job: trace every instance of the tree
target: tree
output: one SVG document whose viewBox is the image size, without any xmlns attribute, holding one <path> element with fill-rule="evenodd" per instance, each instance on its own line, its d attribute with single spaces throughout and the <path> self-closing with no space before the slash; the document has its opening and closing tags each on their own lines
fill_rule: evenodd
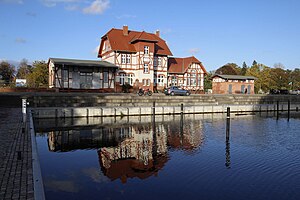
<svg viewBox="0 0 300 200">
<path fill-rule="evenodd" d="M 252 66 L 254 66 L 258 64 L 256 60 L 254 60 L 252 64 Z"/>
<path fill-rule="evenodd" d="M 33 63 L 32 72 L 33 73 L 28 74 L 27 79 L 27 85 L 30 87 L 38 88 L 39 87 L 47 87 L 48 85 L 48 67 L 46 62 L 44 61 L 36 61 Z"/>
<path fill-rule="evenodd" d="M 1 79 L 6 83 L 4 84 L 8 84 L 10 83 L 14 80 L 15 68 L 15 67 L 7 62 L 4 62 L 4 61 L 0 63 L 0 74 L 2 78 Z"/>
<path fill-rule="evenodd" d="M 258 63 L 256 64 L 251 66 L 247 71 L 246 75 L 251 76 L 253 76 L 257 78 L 255 81 L 255 85 L 254 86 L 255 93 L 266 92 L 268 92 L 270 89 L 271 78 L 270 75 L 270 68 L 262 64 L 258 64 Z"/>
<path fill-rule="evenodd" d="M 279 68 L 274 68 L 270 71 L 271 79 L 271 89 L 288 89 L 289 87 L 289 75 L 287 71 L 283 69 Z"/>
<path fill-rule="evenodd" d="M 216 74 L 220 74 L 233 75 L 239 75 L 241 71 L 241 69 L 237 64 L 233 63 L 228 63 L 224 65 L 223 66 L 216 70 Z"/>
<path fill-rule="evenodd" d="M 212 71 L 208 72 L 206 76 L 204 78 L 204 86 L 205 90 L 210 89 L 212 89 L 212 79 L 211 79 L 214 73 L 215 72 Z"/>
<path fill-rule="evenodd" d="M 289 82 L 291 87 L 290 88 L 290 89 L 295 90 L 300 89 L 300 70 L 299 68 L 295 68 L 294 70 L 289 73 Z"/>
<path fill-rule="evenodd" d="M 32 66 L 27 64 L 29 62 L 25 59 L 22 59 L 22 60 L 19 65 L 19 69 L 18 67 L 16 78 L 22 79 L 26 79 L 26 78 L 28 75 L 29 74 L 32 72 Z"/>
<path fill-rule="evenodd" d="M 248 67 L 246 63 L 244 61 L 242 67 L 241 71 L 241 75 L 245 75 L 247 73 Z"/>
</svg>

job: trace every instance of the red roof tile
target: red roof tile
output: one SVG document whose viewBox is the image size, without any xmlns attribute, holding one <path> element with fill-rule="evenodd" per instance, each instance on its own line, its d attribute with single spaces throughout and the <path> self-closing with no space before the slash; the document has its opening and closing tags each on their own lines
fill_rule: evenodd
<svg viewBox="0 0 300 200">
<path fill-rule="evenodd" d="M 136 50 L 133 43 L 140 41 L 154 42 L 155 44 L 155 54 L 162 55 L 167 55 L 171 56 L 172 54 L 165 41 L 156 35 L 154 34 L 143 31 L 141 32 L 128 30 L 128 35 L 124 35 L 122 29 L 116 29 L 112 28 L 109 32 L 105 34 L 102 38 L 101 44 L 102 44 L 104 40 L 108 39 L 110 43 L 112 51 L 136 52 Z M 102 48 L 100 48 L 99 51 L 98 57 L 102 57 Z"/>
<path fill-rule="evenodd" d="M 205 74 L 207 73 L 204 67 L 200 61 L 196 58 L 193 56 L 189 57 L 183 58 L 174 58 L 176 57 L 170 58 L 168 60 L 168 72 L 171 73 L 176 73 L 181 74 L 185 73 L 188 68 L 192 63 L 196 63 L 200 64 L 201 67 Z"/>
</svg>

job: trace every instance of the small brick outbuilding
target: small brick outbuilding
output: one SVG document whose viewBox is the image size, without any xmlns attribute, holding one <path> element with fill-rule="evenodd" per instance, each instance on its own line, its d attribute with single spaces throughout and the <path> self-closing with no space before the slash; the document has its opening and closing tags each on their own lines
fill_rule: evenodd
<svg viewBox="0 0 300 200">
<path fill-rule="evenodd" d="M 212 90 L 213 94 L 254 94 L 254 86 L 255 80 L 258 78 L 251 76 L 231 75 L 225 75 L 215 74 L 212 78 Z"/>
</svg>

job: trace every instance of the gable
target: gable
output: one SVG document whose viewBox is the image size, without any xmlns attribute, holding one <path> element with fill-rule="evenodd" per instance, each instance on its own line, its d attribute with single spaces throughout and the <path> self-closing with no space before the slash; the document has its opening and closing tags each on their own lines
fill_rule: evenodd
<svg viewBox="0 0 300 200">
<path fill-rule="evenodd" d="M 98 57 L 102 57 L 102 55 L 106 52 L 103 52 L 104 43 L 107 39 L 108 40 L 112 51 L 133 52 L 137 52 L 137 50 L 134 45 L 136 43 L 141 41 L 145 42 L 154 43 L 155 45 L 154 49 L 154 53 L 160 55 L 172 55 L 171 51 L 170 50 L 165 41 L 156 35 L 151 33 L 144 32 L 140 32 L 128 30 L 128 34 L 124 34 L 124 30 L 118 29 L 111 29 L 109 32 L 104 35 L 101 39 L 100 49 L 99 50 Z"/>
<path fill-rule="evenodd" d="M 200 61 L 193 56 L 192 57 L 180 58 L 169 58 L 168 61 L 168 72 L 171 73 L 182 74 L 186 73 L 188 69 L 189 69 L 191 65 L 195 63 L 195 64 L 199 64 L 199 65 L 202 70 L 204 74 L 208 74 L 207 73 L 204 67 Z"/>
</svg>

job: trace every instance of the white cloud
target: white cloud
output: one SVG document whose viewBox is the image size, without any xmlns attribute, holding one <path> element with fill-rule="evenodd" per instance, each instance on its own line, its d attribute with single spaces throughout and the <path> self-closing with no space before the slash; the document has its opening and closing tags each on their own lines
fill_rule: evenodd
<svg viewBox="0 0 300 200">
<path fill-rule="evenodd" d="M 91 4 L 91 5 L 83 9 L 83 13 L 88 14 L 102 14 L 105 10 L 109 8 L 109 2 L 110 4 L 109 0 L 94 0 Z"/>
<path fill-rule="evenodd" d="M 12 3 L 23 4 L 23 0 L 0 0 L 0 3 Z"/>
<path fill-rule="evenodd" d="M 200 49 L 199 51 L 199 48 L 192 48 L 187 51 L 193 55 L 199 53 Z"/>
<path fill-rule="evenodd" d="M 26 39 L 22 38 L 16 38 L 15 41 L 16 43 L 23 44 L 27 42 Z"/>
</svg>

